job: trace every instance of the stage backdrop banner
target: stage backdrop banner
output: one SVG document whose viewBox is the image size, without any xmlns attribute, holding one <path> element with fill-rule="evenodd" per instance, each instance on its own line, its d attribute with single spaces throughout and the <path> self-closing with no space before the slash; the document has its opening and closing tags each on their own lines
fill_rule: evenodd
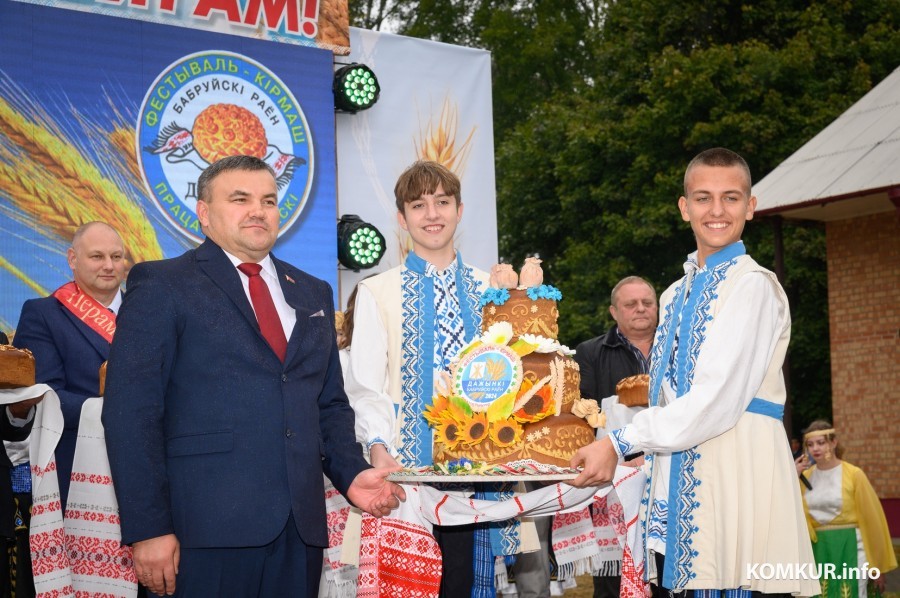
<svg viewBox="0 0 900 598">
<path fill-rule="evenodd" d="M 16 0 L 35 4 L 196 29 L 328 49 L 339 55 L 349 53 L 349 17 L 347 0 L 44 0 Z"/>
<path fill-rule="evenodd" d="M 259 156 L 275 169 L 279 189 L 280 231 L 274 254 L 336 286 L 334 109 L 332 93 L 333 55 L 328 50 L 283 44 L 5 0 L 0 0 L 0 297 L 0 331 L 14 329 L 24 300 L 47 295 L 72 278 L 65 254 L 77 226 L 96 219 L 110 223 L 123 237 L 128 263 L 174 257 L 203 241 L 196 215 L 196 181 L 203 169 L 218 158 L 239 153 Z"/>
<path fill-rule="evenodd" d="M 411 247 L 408 235 L 399 227 L 393 189 L 398 177 L 407 166 L 419 159 L 436 160 L 460 176 L 464 213 L 457 232 L 456 245 L 467 262 L 486 270 L 496 263 L 498 254 L 491 93 L 491 55 L 486 51 L 359 29 L 350 27 L 351 51 L 347 60 L 366 64 L 374 70 L 381 87 L 380 99 L 371 109 L 355 114 L 337 114 L 338 174 L 338 205 L 340 214 L 355 214 L 379 228 L 387 240 L 387 253 L 377 268 L 358 272 L 340 271 L 342 306 L 359 279 L 401 264 Z"/>
</svg>

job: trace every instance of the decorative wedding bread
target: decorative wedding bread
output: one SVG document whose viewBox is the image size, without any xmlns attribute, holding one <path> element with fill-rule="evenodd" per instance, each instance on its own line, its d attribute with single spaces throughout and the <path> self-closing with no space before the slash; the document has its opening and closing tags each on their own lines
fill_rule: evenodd
<svg viewBox="0 0 900 598">
<path fill-rule="evenodd" d="M 423 414 L 435 432 L 434 463 L 446 463 L 464 459 L 498 466 L 525 459 L 566 468 L 577 449 L 595 440 L 595 429 L 583 417 L 595 409 L 584 409 L 580 398 L 578 365 L 570 356 L 574 353 L 558 342 L 557 303 L 562 297 L 559 289 L 543 284 L 539 260 L 531 259 L 523 269 L 518 281 L 538 283 L 534 286 L 513 288 L 516 274 L 506 265 L 492 268 L 491 285 L 480 300 L 483 311 L 482 335 L 470 343 L 454 358 L 451 375 L 439 381 L 432 404 Z"/>
</svg>

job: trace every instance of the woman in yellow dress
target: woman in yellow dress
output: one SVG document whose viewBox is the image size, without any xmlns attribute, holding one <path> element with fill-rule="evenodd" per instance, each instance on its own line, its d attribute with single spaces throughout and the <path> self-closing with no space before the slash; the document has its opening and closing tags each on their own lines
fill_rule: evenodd
<svg viewBox="0 0 900 598">
<path fill-rule="evenodd" d="M 816 420 L 806 429 L 804 439 L 806 453 L 796 461 L 801 476 L 803 501 L 824 598 L 849 598 L 855 595 L 866 598 L 868 578 L 874 577 L 876 568 L 881 574 L 872 580 L 876 595 L 884 591 L 884 573 L 896 568 L 897 564 L 885 516 L 880 501 L 863 471 L 859 468 L 841 459 L 842 451 L 838 444 L 833 426 L 828 421 Z M 809 468 L 810 456 L 816 464 Z"/>
</svg>

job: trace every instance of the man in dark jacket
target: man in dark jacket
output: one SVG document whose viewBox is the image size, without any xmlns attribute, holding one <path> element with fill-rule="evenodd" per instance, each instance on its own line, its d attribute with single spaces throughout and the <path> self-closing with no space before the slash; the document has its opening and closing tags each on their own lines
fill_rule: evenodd
<svg viewBox="0 0 900 598">
<path fill-rule="evenodd" d="M 177 258 L 134 265 L 110 354 L 102 419 L 121 520 L 122 543 L 132 544 L 135 573 L 152 594 L 186 596 L 317 596 L 324 548 L 328 545 L 323 471 L 350 503 L 377 517 L 387 515 L 406 496 L 402 488 L 385 480 L 392 468 L 371 469 L 354 437 L 354 415 L 344 391 L 334 329 L 333 293 L 329 285 L 272 256 L 279 225 L 278 192 L 274 171 L 255 156 L 233 156 L 219 160 L 205 170 L 198 181 L 197 217 L 207 241 Z"/>
<path fill-rule="evenodd" d="M 73 279 L 46 297 L 28 300 L 23 305 L 13 343 L 16 347 L 30 350 L 34 354 L 36 382 L 49 385 L 59 397 L 64 419 L 64 428 L 55 452 L 62 508 L 66 510 L 69 485 L 82 407 L 87 398 L 99 396 L 99 367 L 109 356 L 110 346 L 116 325 L 116 315 L 122 302 L 120 286 L 126 275 L 124 244 L 118 232 L 106 223 L 94 221 L 84 224 L 76 230 L 66 255 Z"/>
<path fill-rule="evenodd" d="M 621 379 L 638 374 L 649 372 L 649 357 L 658 319 L 658 305 L 655 291 L 649 282 L 638 276 L 629 276 L 618 282 L 611 292 L 610 313 L 616 324 L 605 334 L 579 344 L 576 349 L 575 361 L 579 364 L 581 377 L 580 388 L 582 397 L 596 400 L 599 404 L 601 400 L 615 394 L 616 385 Z M 616 598 L 619 594 L 621 561 L 611 561 L 603 564 L 599 576 L 594 577 L 594 598 Z"/>
<path fill-rule="evenodd" d="M 649 356 L 658 318 L 658 307 L 655 291 L 649 282 L 637 276 L 629 276 L 617 283 L 611 294 L 610 313 L 616 323 L 607 333 L 577 345 L 575 359 L 580 366 L 581 379 L 580 388 L 582 397 L 599 401 L 614 394 L 616 385 L 622 378 L 648 372 Z"/>
</svg>

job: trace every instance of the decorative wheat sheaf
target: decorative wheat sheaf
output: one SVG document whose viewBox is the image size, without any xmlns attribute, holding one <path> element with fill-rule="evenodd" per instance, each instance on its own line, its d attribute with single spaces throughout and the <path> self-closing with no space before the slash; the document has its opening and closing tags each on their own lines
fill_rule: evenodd
<svg viewBox="0 0 900 598">
<path fill-rule="evenodd" d="M 418 159 L 434 161 L 439 163 L 455 173 L 461 178 L 472 147 L 471 143 L 477 128 L 472 127 L 465 139 L 460 143 L 457 138 L 459 114 L 458 105 L 452 104 L 447 96 L 444 101 L 436 122 L 429 121 L 423 131 L 420 127 L 419 140 L 414 140 Z"/>
<path fill-rule="evenodd" d="M 134 183 L 137 175 L 137 165 L 132 166 L 134 150 L 130 150 L 131 158 L 123 162 L 122 155 L 129 140 L 127 129 L 121 124 L 111 132 L 103 130 L 101 126 L 86 119 L 72 106 L 73 123 L 81 126 L 88 139 L 89 148 L 62 129 L 38 103 L 4 77 L 0 81 L 0 190 L 15 209 L 10 214 L 43 235 L 67 244 L 76 228 L 90 221 L 105 221 L 122 235 L 129 264 L 163 258 L 155 232 L 128 186 Z M 113 165 L 127 163 L 126 172 L 116 172 Z M 127 175 L 129 180 L 123 182 L 122 175 Z"/>
<path fill-rule="evenodd" d="M 137 188 L 143 187 L 143 179 L 137 157 L 136 150 L 136 134 L 133 124 L 133 119 L 122 112 L 113 98 L 107 96 L 106 101 L 113 115 L 111 122 L 111 130 L 98 131 L 107 141 L 113 153 L 117 154 L 118 160 L 113 161 L 112 165 L 121 178 L 127 180 Z"/>
<path fill-rule="evenodd" d="M 436 162 L 445 166 L 461 179 L 472 148 L 472 141 L 478 128 L 473 126 L 462 142 L 459 141 L 458 134 L 459 109 L 457 104 L 452 104 L 449 96 L 444 99 L 441 110 L 436 119 L 430 118 L 424 126 L 420 123 L 418 139 L 414 137 L 413 142 L 417 160 L 427 160 Z M 406 257 L 413 248 L 411 239 L 407 233 L 400 231 L 397 235 L 401 263 L 405 261 Z"/>
</svg>

